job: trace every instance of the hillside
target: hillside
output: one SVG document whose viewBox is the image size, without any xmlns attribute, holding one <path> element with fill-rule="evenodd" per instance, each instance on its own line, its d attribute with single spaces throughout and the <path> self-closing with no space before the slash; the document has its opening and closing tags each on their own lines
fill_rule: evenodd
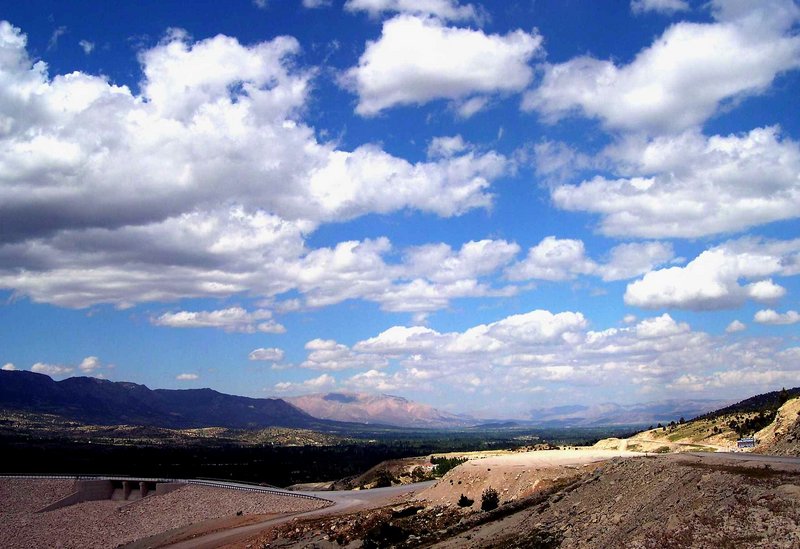
<svg viewBox="0 0 800 549">
<path fill-rule="evenodd" d="M 56 382 L 46 375 L 23 371 L 0 371 L 0 408 L 22 412 L 53 414 L 69 419 L 95 425 L 143 425 L 176 429 L 207 427 L 224 427 L 236 429 L 258 429 L 270 427 L 295 427 L 310 428 L 326 426 L 326 422 L 317 419 L 281 399 L 260 399 L 228 395 L 209 389 L 168 390 L 164 389 L 152 390 L 145 386 L 126 382 L 117 382 L 87 377 L 75 377 Z"/>
<path fill-rule="evenodd" d="M 375 395 L 360 393 L 337 393 L 315 394 L 287 398 L 286 400 L 298 408 L 315 417 L 323 419 L 370 424 L 380 424 L 400 427 L 423 428 L 439 428 L 460 427 L 474 424 L 475 420 L 466 416 L 456 415 L 439 410 L 429 405 L 411 401 L 404 398 L 390 395 Z"/>
<path fill-rule="evenodd" d="M 654 452 L 699 451 L 731 451 L 737 448 L 736 441 L 743 436 L 754 435 L 758 443 L 757 452 L 772 453 L 779 448 L 781 452 L 800 456 L 800 449 L 789 445 L 775 446 L 788 437 L 797 421 L 800 410 L 800 398 L 789 398 L 800 393 L 799 388 L 777 391 L 749 398 L 738 403 L 687 421 L 672 422 L 636 434 L 626 439 L 603 439 L 594 446 L 606 449 L 623 449 Z"/>
<path fill-rule="evenodd" d="M 779 409 L 773 422 L 756 434 L 756 438 L 759 442 L 759 446 L 754 451 L 758 453 L 762 453 L 774 455 L 785 455 L 800 456 L 800 397 L 788 401 Z"/>
</svg>

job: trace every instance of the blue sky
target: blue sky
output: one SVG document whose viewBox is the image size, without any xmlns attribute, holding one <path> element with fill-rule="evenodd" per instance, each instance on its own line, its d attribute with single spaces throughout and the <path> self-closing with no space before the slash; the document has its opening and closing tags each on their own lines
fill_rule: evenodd
<svg viewBox="0 0 800 549">
<path fill-rule="evenodd" d="M 531 408 L 577 403 L 656 401 L 671 398 L 735 398 L 800 383 L 800 279 L 800 121 L 796 102 L 800 86 L 800 6 L 792 1 L 691 0 L 458 2 L 453 0 L 271 0 L 254 2 L 18 2 L 3 7 L 0 39 L 0 366 L 64 376 L 91 375 L 161 387 L 205 387 L 248 396 L 282 396 L 332 390 L 395 393 L 453 411 L 524 417 Z"/>
</svg>

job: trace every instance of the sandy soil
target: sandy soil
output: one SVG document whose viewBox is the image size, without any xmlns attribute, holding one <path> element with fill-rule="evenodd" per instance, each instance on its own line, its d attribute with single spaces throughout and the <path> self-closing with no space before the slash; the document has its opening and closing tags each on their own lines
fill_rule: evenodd
<svg viewBox="0 0 800 549">
<path fill-rule="evenodd" d="M 324 502 L 270 494 L 237 491 L 201 486 L 187 486 L 162 496 L 151 496 L 135 502 L 101 501 L 87 502 L 43 513 L 34 512 L 72 492 L 72 481 L 52 481 L 0 479 L 0 519 L 3 525 L 2 548 L 59 547 L 68 548 L 115 547 L 164 532 L 202 522 L 225 517 L 236 517 L 241 511 L 241 517 L 273 515 L 306 511 L 326 506 Z"/>
<path fill-rule="evenodd" d="M 516 500 L 543 489 L 562 479 L 578 475 L 592 469 L 594 464 L 616 457 L 632 457 L 640 454 L 626 451 L 586 448 L 536 451 L 523 453 L 489 454 L 473 454 L 472 459 L 448 472 L 437 484 L 421 493 L 418 497 L 431 503 L 444 504 L 454 504 L 462 494 L 478 502 L 483 491 L 490 487 L 499 491 L 501 502 Z"/>
</svg>

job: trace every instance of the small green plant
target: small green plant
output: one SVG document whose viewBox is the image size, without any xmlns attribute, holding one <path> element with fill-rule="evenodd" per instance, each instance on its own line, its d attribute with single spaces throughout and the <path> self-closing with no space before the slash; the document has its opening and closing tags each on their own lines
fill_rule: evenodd
<svg viewBox="0 0 800 549">
<path fill-rule="evenodd" d="M 497 491 L 490 487 L 483 491 L 481 498 L 481 509 L 484 511 L 490 511 L 497 508 L 499 504 L 499 495 Z"/>
<path fill-rule="evenodd" d="M 462 493 L 457 503 L 459 507 L 470 507 L 474 504 L 474 500 L 469 498 Z"/>
</svg>

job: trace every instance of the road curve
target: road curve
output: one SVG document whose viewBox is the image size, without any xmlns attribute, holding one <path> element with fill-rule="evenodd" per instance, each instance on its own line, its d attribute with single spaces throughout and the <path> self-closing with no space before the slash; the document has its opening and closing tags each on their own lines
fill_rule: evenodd
<svg viewBox="0 0 800 549">
<path fill-rule="evenodd" d="M 433 485 L 437 481 L 428 481 L 419 483 L 366 490 L 301 492 L 309 496 L 330 501 L 334 504 L 321 509 L 275 517 L 256 523 L 224 530 L 182 541 L 173 544 L 161 545 L 170 549 L 213 549 L 254 535 L 268 528 L 279 525 L 297 518 L 307 518 L 351 512 L 359 509 L 377 507 L 389 503 L 391 499 L 404 494 L 409 495 L 425 489 Z M 146 540 L 140 540 L 126 547 L 131 549 L 147 547 Z M 280 490 L 292 494 L 299 493 Z"/>
</svg>

